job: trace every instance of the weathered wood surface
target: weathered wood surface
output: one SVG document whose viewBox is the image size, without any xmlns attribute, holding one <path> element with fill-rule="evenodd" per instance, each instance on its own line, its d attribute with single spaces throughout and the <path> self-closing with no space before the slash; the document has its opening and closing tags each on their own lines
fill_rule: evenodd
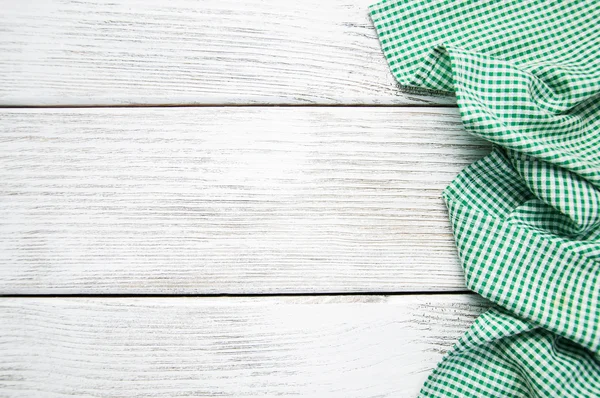
<svg viewBox="0 0 600 398">
<path fill-rule="evenodd" d="M 367 8 L 376 0 L 170 0 L 107 0 L 103 1 L 51 0 L 20 1 L 0 0 L 0 105 L 197 104 L 267 103 L 308 104 L 352 103 L 373 104 L 453 104 L 454 100 L 448 97 L 432 97 L 403 94 L 398 88 L 382 54 Z"/>
<path fill-rule="evenodd" d="M 486 309 L 488 304 L 472 295 L 438 296 L 411 297 L 356 296 L 336 297 L 240 298 L 89 298 L 38 298 L 0 299 L 0 395 L 4 397 L 164 397 L 191 396 L 247 397 L 270 396 L 335 397 L 414 397 L 433 367 L 468 328 L 476 316 Z"/>
<path fill-rule="evenodd" d="M 441 191 L 462 168 L 484 155 L 489 146 L 464 132 L 457 109 L 385 108 L 216 108 L 176 108 L 5 110 L 0 113 L 0 293 L 246 293 L 439 291 L 465 288 Z"/>
</svg>

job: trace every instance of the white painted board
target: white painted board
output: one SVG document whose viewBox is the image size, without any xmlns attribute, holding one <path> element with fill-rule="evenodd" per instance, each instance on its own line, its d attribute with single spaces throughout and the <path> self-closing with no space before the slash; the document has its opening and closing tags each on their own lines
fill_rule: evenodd
<svg viewBox="0 0 600 398">
<path fill-rule="evenodd" d="M 287 396 L 344 398 L 359 397 L 415 397 L 429 373 L 488 304 L 472 295 L 431 296 L 372 296 L 257 298 L 30 298 L 0 299 L 0 396 L 5 397 L 185 397 L 262 397 Z"/>
<path fill-rule="evenodd" d="M 221 104 L 356 104 L 455 104 L 454 98 L 411 95 L 401 91 L 390 73 L 368 14 L 368 6 L 377 0 L 99 0 L 89 1 L 67 0 L 42 0 L 24 1 L 0 0 L 0 105 Z"/>
<path fill-rule="evenodd" d="M 220 107 L 214 108 L 170 108 L 5 110 L 0 113 L 0 294 L 71 293 L 249 293 L 446 291 L 466 289 L 441 192 L 461 169 L 486 154 L 490 147 L 464 132 L 457 109 L 385 108 L 257 108 Z"/>
</svg>

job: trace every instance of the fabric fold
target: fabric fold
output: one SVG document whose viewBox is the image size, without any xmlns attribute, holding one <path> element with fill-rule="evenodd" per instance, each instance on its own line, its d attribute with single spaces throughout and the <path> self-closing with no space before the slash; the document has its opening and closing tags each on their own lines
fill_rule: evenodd
<svg viewBox="0 0 600 398">
<path fill-rule="evenodd" d="M 600 397 L 600 199 L 600 4 L 593 1 L 407 1 L 389 0 L 371 6 L 370 13 L 391 71 L 401 85 L 455 93 L 465 131 L 492 142 L 493 153 L 465 169 L 443 193 L 468 287 L 499 306 L 477 320 L 474 326 L 437 368 L 421 391 L 422 396 L 479 396 Z"/>
</svg>

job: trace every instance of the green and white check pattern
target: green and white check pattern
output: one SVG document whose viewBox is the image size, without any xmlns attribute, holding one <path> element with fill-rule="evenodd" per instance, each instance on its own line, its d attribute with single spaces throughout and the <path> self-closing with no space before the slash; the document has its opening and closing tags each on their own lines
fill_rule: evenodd
<svg viewBox="0 0 600 398">
<path fill-rule="evenodd" d="M 498 305 L 480 317 L 428 379 L 421 392 L 421 397 L 600 397 L 600 1 L 406 1 L 389 0 L 371 6 L 370 12 L 390 68 L 402 86 L 454 92 L 466 130 L 493 143 L 493 153 L 464 170 L 443 193 L 449 212 L 468 287 Z"/>
</svg>

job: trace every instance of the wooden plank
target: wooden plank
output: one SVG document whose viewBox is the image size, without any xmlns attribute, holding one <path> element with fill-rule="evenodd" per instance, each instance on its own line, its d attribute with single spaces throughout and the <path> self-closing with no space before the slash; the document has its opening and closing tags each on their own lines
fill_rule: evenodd
<svg viewBox="0 0 600 398">
<path fill-rule="evenodd" d="M 399 90 L 382 54 L 367 8 L 374 0 L 206 0 L 199 2 L 192 0 L 104 0 L 90 1 L 68 0 L 42 0 L 22 2 L 0 0 L 0 105 L 177 104 L 232 104 L 236 103 L 301 104 L 361 103 L 378 104 L 454 104 L 454 98 L 410 95 Z"/>
<path fill-rule="evenodd" d="M 322 397 L 414 397 L 431 370 L 471 324 L 475 317 L 487 308 L 487 303 L 473 295 L 401 297 L 366 296 L 283 298 L 146 298 L 42 299 L 38 298 L 0 299 L 0 394 L 4 397 L 126 397 L 225 396 L 230 397 L 287 396 Z"/>
<path fill-rule="evenodd" d="M 5 110 L 0 116 L 0 293 L 260 293 L 429 291 L 465 289 L 441 192 L 461 169 L 490 151 L 488 145 L 464 132 L 457 109 L 395 108 L 259 108 L 220 107 L 214 108 L 180 108 Z"/>
</svg>

